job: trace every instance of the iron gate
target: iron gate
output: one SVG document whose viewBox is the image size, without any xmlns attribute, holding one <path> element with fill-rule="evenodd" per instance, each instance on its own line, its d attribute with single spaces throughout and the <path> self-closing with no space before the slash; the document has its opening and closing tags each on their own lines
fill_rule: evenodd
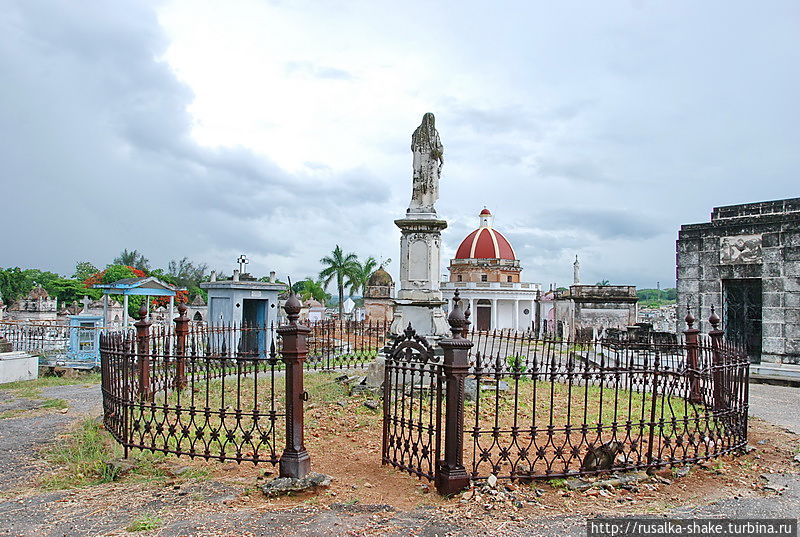
<svg viewBox="0 0 800 537">
<path fill-rule="evenodd" d="M 384 383 L 384 405 L 382 461 L 417 476 L 434 480 L 436 465 L 440 457 L 441 447 L 443 377 L 443 364 L 441 358 L 436 356 L 425 338 L 416 334 L 410 324 L 403 334 L 396 336 L 386 360 Z"/>
<path fill-rule="evenodd" d="M 762 283 L 760 279 L 735 279 L 733 280 L 723 280 L 723 293 L 724 307 L 723 316 L 726 320 L 725 327 L 725 334 L 728 339 L 739 340 L 745 347 L 752 363 L 761 363 L 762 329 Z"/>
</svg>

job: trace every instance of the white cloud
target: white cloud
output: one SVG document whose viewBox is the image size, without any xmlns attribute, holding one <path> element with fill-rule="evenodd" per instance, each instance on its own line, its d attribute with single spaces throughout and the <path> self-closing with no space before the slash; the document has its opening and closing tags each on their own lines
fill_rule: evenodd
<svg viewBox="0 0 800 537">
<path fill-rule="evenodd" d="M 318 260 L 337 243 L 364 256 L 397 258 L 399 234 L 391 221 L 403 214 L 410 192 L 410 136 L 424 112 L 433 111 L 447 152 L 438 211 L 450 221 L 443 250 L 447 257 L 476 222 L 475 213 L 487 204 L 521 256 L 527 280 L 569 282 L 574 253 L 582 254 L 585 277 L 651 286 L 674 279 L 674 241 L 679 224 L 704 220 L 715 205 L 797 196 L 799 93 L 797 6 L 789 1 L 758 10 L 747 2 L 592 5 L 570 8 L 550 3 L 513 2 L 502 9 L 479 2 L 435 3 L 204 1 L 177 0 L 152 6 L 135 2 L 81 4 L 22 0 L 0 7 L 0 69 L 12 83 L 0 85 L 0 158 L 4 162 L 2 227 L 17 230 L 6 237 L 0 265 L 32 265 L 67 272 L 79 258 L 104 263 L 123 248 L 138 248 L 158 264 L 187 255 L 227 271 L 242 251 L 251 256 L 253 271 L 291 273 L 298 278 L 318 271 Z"/>
</svg>

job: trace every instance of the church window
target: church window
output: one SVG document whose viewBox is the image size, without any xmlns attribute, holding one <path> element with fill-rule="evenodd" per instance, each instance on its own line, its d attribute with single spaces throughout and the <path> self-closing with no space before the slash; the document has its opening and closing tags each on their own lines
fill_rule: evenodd
<svg viewBox="0 0 800 537">
<path fill-rule="evenodd" d="M 488 276 L 486 274 L 482 274 L 484 275 L 481 275 L 481 281 L 483 282 L 487 282 L 488 280 Z"/>
<path fill-rule="evenodd" d="M 457 275 L 457 281 L 461 282 L 462 280 L 462 275 Z"/>
<path fill-rule="evenodd" d="M 507 282 L 512 282 L 512 276 L 507 276 Z"/>
</svg>

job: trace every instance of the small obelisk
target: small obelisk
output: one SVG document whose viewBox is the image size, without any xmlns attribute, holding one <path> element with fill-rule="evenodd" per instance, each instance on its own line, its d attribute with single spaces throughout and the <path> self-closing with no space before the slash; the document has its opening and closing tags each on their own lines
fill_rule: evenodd
<svg viewBox="0 0 800 537">
<path fill-rule="evenodd" d="M 412 135 L 411 149 L 413 157 L 412 197 L 404 218 L 394 221 L 401 231 L 400 258 L 400 285 L 395 302 L 394 318 L 391 329 L 394 334 L 400 334 L 410 323 L 419 334 L 425 336 L 447 336 L 448 324 L 441 306 L 445 304 L 440 289 L 440 263 L 441 231 L 447 227 L 447 222 L 438 218 L 435 207 L 439 191 L 439 183 L 444 157 L 444 151 L 436 128 L 434 114 L 426 113 L 423 117 L 422 122 Z"/>
</svg>

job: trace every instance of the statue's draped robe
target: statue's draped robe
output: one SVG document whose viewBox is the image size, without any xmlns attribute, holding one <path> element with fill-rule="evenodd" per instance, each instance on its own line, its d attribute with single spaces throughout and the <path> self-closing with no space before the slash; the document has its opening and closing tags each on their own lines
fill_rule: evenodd
<svg viewBox="0 0 800 537">
<path fill-rule="evenodd" d="M 409 209 L 413 212 L 424 212 L 435 213 L 434 204 L 438 200 L 439 182 L 443 160 L 443 147 L 435 127 L 435 120 L 433 114 L 425 113 L 421 125 L 413 132 L 411 148 L 413 155 L 413 184 L 412 197 Z"/>
</svg>

